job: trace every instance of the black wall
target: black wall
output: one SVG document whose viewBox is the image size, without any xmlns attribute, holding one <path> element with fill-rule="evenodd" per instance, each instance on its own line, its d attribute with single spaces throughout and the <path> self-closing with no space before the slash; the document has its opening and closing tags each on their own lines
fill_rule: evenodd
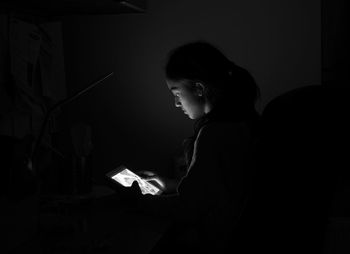
<svg viewBox="0 0 350 254">
<path fill-rule="evenodd" d="M 94 79 L 113 70 L 114 76 L 72 104 L 64 116 L 67 125 L 77 120 L 92 124 L 94 149 L 94 174 L 98 175 L 120 164 L 130 165 L 134 170 L 151 169 L 165 172 L 169 168 L 171 157 L 186 136 L 191 135 L 191 121 L 174 107 L 173 99 L 165 84 L 162 68 L 168 51 L 177 46 L 188 41 L 200 39 L 208 40 L 216 45 L 236 63 L 248 69 L 254 76 L 261 89 L 261 100 L 257 106 L 260 111 L 272 98 L 294 88 L 306 85 L 321 83 L 321 1 L 281 1 L 277 0 L 263 1 L 256 0 L 242 1 L 220 0 L 216 1 L 202 0 L 182 0 L 176 1 L 150 0 L 146 13 L 102 16 L 80 16 L 66 17 L 63 22 L 64 44 L 68 92 L 72 93 L 84 87 Z"/>
</svg>

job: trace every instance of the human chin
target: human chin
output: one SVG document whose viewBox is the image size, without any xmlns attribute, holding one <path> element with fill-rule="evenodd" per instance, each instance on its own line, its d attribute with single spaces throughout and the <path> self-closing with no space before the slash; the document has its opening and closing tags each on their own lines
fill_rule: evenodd
<svg viewBox="0 0 350 254">
<path fill-rule="evenodd" d="M 183 113 L 189 117 L 190 119 L 194 119 L 194 117 L 192 113 L 183 109 Z"/>
<path fill-rule="evenodd" d="M 187 114 L 186 114 L 191 120 L 195 120 L 196 119 L 193 115 Z"/>
<path fill-rule="evenodd" d="M 193 112 L 185 112 L 185 113 L 190 119 L 195 120 L 201 117 L 200 114 Z"/>
</svg>

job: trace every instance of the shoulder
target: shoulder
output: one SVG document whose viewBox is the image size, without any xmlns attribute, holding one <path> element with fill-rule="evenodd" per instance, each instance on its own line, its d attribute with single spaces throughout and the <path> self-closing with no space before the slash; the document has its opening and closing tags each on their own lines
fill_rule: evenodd
<svg viewBox="0 0 350 254">
<path fill-rule="evenodd" d="M 198 140 L 203 140 L 212 141 L 220 139 L 228 140 L 230 139 L 241 140 L 250 139 L 251 133 L 251 127 L 248 123 L 244 122 L 213 122 L 207 124 L 201 128 L 198 134 L 197 139 Z"/>
</svg>

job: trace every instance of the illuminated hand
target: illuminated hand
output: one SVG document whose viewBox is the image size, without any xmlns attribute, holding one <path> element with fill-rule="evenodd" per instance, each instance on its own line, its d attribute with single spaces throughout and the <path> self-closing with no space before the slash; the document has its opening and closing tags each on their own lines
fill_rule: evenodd
<svg viewBox="0 0 350 254">
<path fill-rule="evenodd" d="M 163 194 L 168 194 L 177 193 L 177 189 L 179 181 L 175 179 L 172 179 L 157 175 L 157 174 L 151 171 L 142 171 L 138 172 L 138 174 L 141 178 L 160 189 L 161 190 L 158 194 L 158 195 Z"/>
<path fill-rule="evenodd" d="M 137 172 L 137 173 L 142 179 L 151 184 L 155 186 L 161 190 L 158 194 L 158 195 L 162 193 L 166 188 L 165 178 L 161 177 L 153 172 L 151 171 L 139 171 L 141 172 Z"/>
</svg>

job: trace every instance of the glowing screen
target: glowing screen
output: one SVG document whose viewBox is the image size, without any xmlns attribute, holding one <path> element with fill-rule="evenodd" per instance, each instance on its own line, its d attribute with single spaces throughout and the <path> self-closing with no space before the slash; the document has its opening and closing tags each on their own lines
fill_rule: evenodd
<svg viewBox="0 0 350 254">
<path fill-rule="evenodd" d="M 127 169 L 125 169 L 110 177 L 122 185 L 126 187 L 130 187 L 134 181 L 138 181 L 137 182 L 140 188 L 143 195 L 148 194 L 155 195 L 161 190 L 144 180 L 140 177 L 131 171 Z"/>
</svg>

